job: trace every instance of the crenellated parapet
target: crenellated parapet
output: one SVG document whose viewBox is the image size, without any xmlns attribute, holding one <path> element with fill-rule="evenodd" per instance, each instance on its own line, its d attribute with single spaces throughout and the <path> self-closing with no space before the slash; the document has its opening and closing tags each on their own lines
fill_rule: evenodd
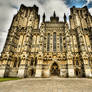
<svg viewBox="0 0 92 92">
<path fill-rule="evenodd" d="M 35 4 L 33 7 L 27 7 L 23 5 L 21 5 L 19 10 L 17 14 L 14 16 L 13 21 L 11 26 L 15 26 L 21 28 L 21 27 L 25 27 L 29 26 L 34 28 L 35 29 L 39 28 L 40 15 L 39 17 L 38 12 L 38 8 Z"/>
<path fill-rule="evenodd" d="M 70 10 L 70 16 L 69 17 L 70 21 L 70 25 L 71 29 L 73 29 L 79 27 L 79 26 L 84 29 L 87 28 L 92 27 L 92 17 L 88 10 L 87 6 L 86 6 L 82 8 L 78 8 L 72 7 Z"/>
</svg>

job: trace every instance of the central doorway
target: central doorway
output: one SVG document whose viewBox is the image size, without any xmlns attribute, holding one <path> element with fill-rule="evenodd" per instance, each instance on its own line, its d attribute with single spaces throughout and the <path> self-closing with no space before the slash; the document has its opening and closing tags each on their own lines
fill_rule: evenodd
<svg viewBox="0 0 92 92">
<path fill-rule="evenodd" d="M 76 67 L 75 72 L 76 77 L 81 77 L 81 73 L 79 69 L 77 68 Z"/>
<path fill-rule="evenodd" d="M 51 76 L 59 76 L 60 74 L 60 70 L 58 65 L 55 61 L 52 65 L 50 70 Z"/>
</svg>

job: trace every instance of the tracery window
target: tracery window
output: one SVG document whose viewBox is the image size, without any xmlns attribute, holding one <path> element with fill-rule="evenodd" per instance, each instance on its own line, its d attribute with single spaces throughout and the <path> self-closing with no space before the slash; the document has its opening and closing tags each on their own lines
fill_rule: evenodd
<svg viewBox="0 0 92 92">
<path fill-rule="evenodd" d="M 35 59 L 35 67 L 37 64 L 37 56 Z"/>
<path fill-rule="evenodd" d="M 62 35 L 60 33 L 60 51 L 62 51 Z"/>
<path fill-rule="evenodd" d="M 53 51 L 56 51 L 56 32 L 54 32 L 53 35 Z"/>
<path fill-rule="evenodd" d="M 77 59 L 76 61 L 76 65 L 79 65 L 79 63 Z"/>
<path fill-rule="evenodd" d="M 34 65 L 34 59 L 32 57 L 30 65 Z"/>
<path fill-rule="evenodd" d="M 21 59 L 19 57 L 18 68 L 20 65 Z"/>
<path fill-rule="evenodd" d="M 50 33 L 48 33 L 47 40 L 47 51 L 50 51 Z"/>
<path fill-rule="evenodd" d="M 13 67 L 16 67 L 17 65 L 17 59 L 15 59 L 15 61 Z"/>
</svg>

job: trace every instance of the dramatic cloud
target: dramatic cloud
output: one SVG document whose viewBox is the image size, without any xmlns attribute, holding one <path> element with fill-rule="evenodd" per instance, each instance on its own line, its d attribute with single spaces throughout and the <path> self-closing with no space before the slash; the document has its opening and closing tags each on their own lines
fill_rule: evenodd
<svg viewBox="0 0 92 92">
<path fill-rule="evenodd" d="M 88 0 L 64 0 L 65 4 L 69 6 L 68 7 L 76 6 L 77 7 L 81 7 L 88 2 L 86 1 Z"/>
<path fill-rule="evenodd" d="M 66 13 L 68 8 L 67 7 L 62 0 L 53 0 L 55 1 L 51 0 L 9 0 L 5 1 L 7 0 L 3 0 L 1 1 L 0 2 L 0 52 L 1 52 L 4 45 L 5 41 L 8 31 L 9 28 L 11 24 L 14 14 L 16 14 L 19 9 L 20 5 L 23 4 L 27 6 L 33 6 L 35 3 L 38 7 L 39 5 L 39 14 L 41 15 L 41 19 L 44 12 L 46 13 L 46 19 L 49 20 L 49 18 L 53 13 L 54 9 L 55 10 L 57 14 L 60 18 L 61 19 L 63 19 L 63 15 L 65 11 Z"/>
<path fill-rule="evenodd" d="M 2 49 L 5 42 L 5 41 L 7 34 L 9 28 L 13 17 L 16 12 L 17 14 L 17 10 L 16 9 L 11 7 L 10 4 L 10 2 L 6 2 L 6 0 L 2 0 L 1 2 L 0 0 L 0 53 Z"/>
<path fill-rule="evenodd" d="M 90 4 L 92 1 L 92 0 L 87 0 L 87 4 L 86 5 Z M 91 7 L 92 7 L 92 6 L 91 5 Z"/>
<path fill-rule="evenodd" d="M 51 0 L 44 0 L 44 3 L 43 0 L 38 0 L 39 3 L 42 4 L 43 9 L 44 8 L 47 18 L 48 21 L 49 19 L 49 17 L 54 14 L 53 13 L 55 10 L 58 17 L 59 16 L 61 21 L 62 19 L 63 21 L 63 17 L 64 13 L 68 13 L 69 8 L 68 8 L 66 4 L 65 6 L 65 3 L 61 0 L 53 0 L 55 1 Z"/>
<path fill-rule="evenodd" d="M 61 21 L 62 20 L 63 22 L 63 16 L 65 12 L 68 17 L 69 13 L 69 8 L 75 5 L 77 7 L 81 7 L 85 5 L 87 5 L 89 9 L 89 10 L 91 13 L 92 15 L 92 0 L 0 0 L 0 52 L 2 51 L 5 41 L 8 31 L 8 30 L 10 27 L 14 14 L 16 14 L 19 9 L 21 4 L 23 4 L 27 6 L 33 6 L 35 3 L 39 8 L 39 13 L 41 16 L 41 20 L 42 18 L 42 16 L 45 11 L 46 16 L 46 20 L 49 20 L 50 16 L 54 15 L 53 14 L 54 9 L 55 10 L 58 17 L 59 15 Z"/>
</svg>

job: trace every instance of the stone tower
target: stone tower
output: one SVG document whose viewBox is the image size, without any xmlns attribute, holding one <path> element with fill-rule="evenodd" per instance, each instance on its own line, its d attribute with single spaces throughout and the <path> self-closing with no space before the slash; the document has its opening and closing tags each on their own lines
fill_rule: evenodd
<svg viewBox="0 0 92 92">
<path fill-rule="evenodd" d="M 90 36 L 91 38 L 92 30 L 92 17 L 89 12 L 86 6 L 82 8 L 77 8 L 73 7 L 70 9 L 71 13 L 70 18 L 70 27 L 71 35 L 73 36 L 71 36 L 73 40 L 72 47 L 72 51 L 74 55 L 73 54 L 74 58 L 73 56 L 74 69 L 76 70 L 76 69 L 78 70 L 79 69 L 82 73 L 83 76 L 85 72 L 85 76 L 88 77 L 92 76 L 91 67 L 92 69 L 91 64 L 92 60 L 91 62 L 92 45 L 92 42 Z M 78 61 L 78 66 L 76 66 L 76 65 Z"/>
<path fill-rule="evenodd" d="M 34 5 L 33 7 L 27 7 L 23 5 L 21 5 L 19 12 L 14 16 L 13 21 L 9 30 L 5 45 L 3 50 L 1 54 L 1 63 L 2 65 L 0 71 L 0 76 L 3 77 L 3 76 L 7 76 L 7 72 L 9 77 L 10 75 L 11 77 L 16 76 L 17 72 L 18 72 L 18 75 L 17 76 L 26 76 L 24 75 L 26 66 L 25 65 L 28 61 L 30 52 L 31 52 L 32 35 L 31 32 L 32 34 L 32 29 L 38 29 L 39 25 L 40 17 L 38 14 L 38 7 Z"/>
</svg>

